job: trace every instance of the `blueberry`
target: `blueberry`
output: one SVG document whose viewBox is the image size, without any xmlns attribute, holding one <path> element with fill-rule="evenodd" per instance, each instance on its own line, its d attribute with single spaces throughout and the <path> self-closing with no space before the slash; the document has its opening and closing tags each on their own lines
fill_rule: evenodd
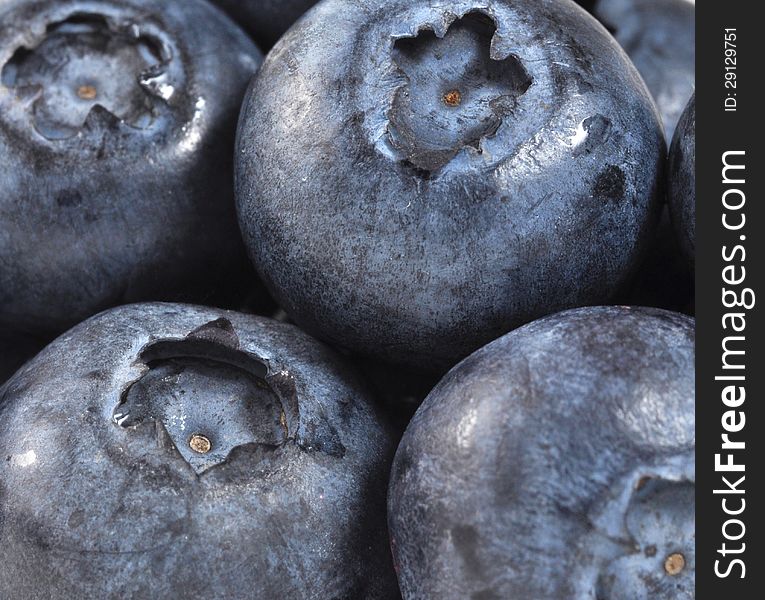
<svg viewBox="0 0 765 600">
<path fill-rule="evenodd" d="M 338 346 L 390 361 L 437 369 L 445 367 L 513 327 L 561 308 L 604 301 L 620 289 L 637 263 L 658 209 L 665 147 L 655 107 L 632 65 L 608 33 L 580 8 L 569 1 L 491 0 L 480 7 L 458 0 L 435 3 L 423 0 L 368 1 L 327 0 L 308 13 L 271 51 L 249 91 L 240 121 L 237 157 L 237 199 L 241 226 L 254 262 L 278 302 L 302 328 Z"/>
<path fill-rule="evenodd" d="M 0 3 L 0 191 L 0 305 L 0 328 L 56 333 L 105 307 L 142 299 L 195 299 L 208 302 L 227 302 L 236 280 L 252 275 L 238 231 L 233 201 L 232 150 L 239 106 L 249 80 L 263 58 L 257 48 L 221 11 L 200 0 L 172 0 L 158 5 L 147 0 L 96 1 L 62 0 L 14 0 Z"/>
<path fill-rule="evenodd" d="M 259 45 L 265 49 L 270 48 L 296 20 L 318 1 L 316 0 L 211 0 L 222 8 L 234 18 L 243 28 L 250 32 Z"/>
<path fill-rule="evenodd" d="M 593 12 L 594 8 L 597 3 L 598 0 L 575 0 L 576 2 L 586 10 L 591 13 Z"/>
<path fill-rule="evenodd" d="M 0 547 L 0 598 L 396 598 L 397 589 L 388 548 L 385 520 L 385 492 L 392 451 L 390 436 L 350 370 L 331 351 L 290 325 L 238 313 L 178 304 L 146 304 L 116 308 L 83 323 L 57 339 L 0 389 L 0 519 L 3 543 Z"/>
<path fill-rule="evenodd" d="M 670 218 L 669 211 L 665 204 L 651 245 L 643 262 L 625 294 L 617 298 L 617 303 L 639 306 L 651 306 L 691 314 L 695 312 L 694 289 L 694 275 L 682 250 Z"/>
<path fill-rule="evenodd" d="M 695 204 L 696 200 L 695 181 L 695 93 L 690 100 L 681 117 L 671 145 L 669 159 L 669 205 L 673 224 L 682 249 L 692 268 L 695 263 Z"/>
<path fill-rule="evenodd" d="M 424 370 L 393 365 L 374 359 L 366 359 L 362 357 L 353 357 L 352 363 L 363 377 L 368 387 L 375 399 L 376 404 L 381 407 L 390 420 L 394 433 L 400 438 L 418 407 L 440 379 L 439 375 Z"/>
<path fill-rule="evenodd" d="M 694 598 L 694 479 L 694 323 L 690 317 L 648 308 L 596 307 L 562 312 L 520 328 L 476 352 L 453 369 L 429 395 L 410 424 L 395 456 L 389 492 L 389 530 L 403 598 L 545 599 L 618 598 L 628 600 L 682 600 Z"/>
<path fill-rule="evenodd" d="M 40 349 L 45 343 L 35 338 L 26 336 L 10 335 L 0 331 L 0 387 L 19 368 Z"/>
<path fill-rule="evenodd" d="M 596 0 L 593 13 L 614 33 L 617 40 L 624 48 L 643 77 L 659 108 L 668 140 L 672 139 L 675 126 L 695 86 L 695 3 L 688 0 Z"/>
</svg>

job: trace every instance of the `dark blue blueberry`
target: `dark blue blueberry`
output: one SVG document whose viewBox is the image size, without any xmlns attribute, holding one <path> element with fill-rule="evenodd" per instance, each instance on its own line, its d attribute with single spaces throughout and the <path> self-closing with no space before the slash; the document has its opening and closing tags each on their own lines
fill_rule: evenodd
<svg viewBox="0 0 765 600">
<path fill-rule="evenodd" d="M 558 600 L 562 599 L 689 600 L 694 598 L 695 538 L 694 321 L 689 317 L 661 310 L 597 306 L 564 312 L 531 323 L 482 348 L 454 368 L 426 398 L 407 430 L 395 456 L 389 493 L 389 530 L 404 599 L 443 598 Z"/>
<path fill-rule="evenodd" d="M 616 303 L 640 306 L 652 306 L 693 315 L 695 310 L 694 287 L 694 277 L 687 260 L 682 251 L 670 218 L 669 211 L 665 205 L 651 248 L 626 293 L 616 299 Z"/>
<path fill-rule="evenodd" d="M 141 304 L 114 309 L 88 320 L 57 339 L 0 388 L 0 524 L 0 598 L 239 598 L 396 599 L 396 579 L 391 563 L 385 519 L 385 492 L 394 444 L 364 390 L 338 356 L 291 325 L 239 313 L 177 304 Z"/>
<path fill-rule="evenodd" d="M 695 95 L 690 101 L 677 126 L 669 154 L 668 183 L 667 187 L 668 205 L 664 208 L 654 241 L 629 291 L 622 300 L 630 304 L 658 307 L 692 313 L 695 309 L 694 292 L 695 240 Z"/>
<path fill-rule="evenodd" d="M 608 33 L 580 8 L 569 1 L 491 0 L 480 5 L 462 0 L 435 3 L 423 0 L 327 0 L 305 16 L 271 51 L 249 92 L 240 122 L 237 157 L 237 198 L 241 226 L 254 263 L 279 303 L 301 327 L 336 345 L 391 361 L 435 369 L 447 367 L 476 348 L 516 326 L 565 307 L 604 302 L 621 288 L 638 262 L 655 221 L 661 195 L 665 146 L 656 110 L 634 67 Z"/>
<path fill-rule="evenodd" d="M 20 367 L 30 358 L 46 344 L 40 340 L 28 336 L 10 335 L 6 333 L 0 332 L 0 386 Z"/>
<path fill-rule="evenodd" d="M 433 388 L 443 374 L 433 373 L 424 370 L 386 363 L 376 359 L 368 359 L 357 357 L 352 360 L 354 365 L 362 376 L 375 399 L 377 405 L 381 407 L 391 422 L 395 434 L 400 438 L 418 407 Z"/>
<path fill-rule="evenodd" d="M 675 127 L 695 85 L 695 3 L 691 0 L 594 0 L 593 12 L 611 31 L 630 57 L 641 74 L 656 102 L 663 120 L 667 140 L 672 140 Z"/>
<path fill-rule="evenodd" d="M 265 49 L 270 48 L 295 21 L 317 2 L 317 0 L 211 0 L 229 14 L 245 29 L 249 31 L 258 44 Z"/>
<path fill-rule="evenodd" d="M 194 299 L 207 302 L 225 302 L 251 273 L 237 228 L 232 191 L 232 150 L 237 116 L 246 85 L 263 58 L 256 46 L 221 11 L 200 0 L 173 0 L 159 4 L 145 0 L 96 1 L 64 0 L 9 0 L 0 3 L 0 249 L 0 329 L 56 333 L 105 307 L 143 299 Z"/>
<path fill-rule="evenodd" d="M 678 124 L 670 149 L 668 174 L 669 178 L 669 204 L 672 221 L 681 247 L 692 268 L 695 264 L 695 206 L 696 200 L 695 177 L 695 93 L 687 106 Z"/>
</svg>

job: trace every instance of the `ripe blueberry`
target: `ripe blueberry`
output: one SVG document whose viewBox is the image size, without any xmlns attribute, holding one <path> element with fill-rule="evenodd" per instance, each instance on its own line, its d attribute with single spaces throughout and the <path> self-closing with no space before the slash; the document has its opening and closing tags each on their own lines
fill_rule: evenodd
<svg viewBox="0 0 765 600">
<path fill-rule="evenodd" d="M 695 85 L 695 3 L 684 0 L 596 0 L 593 12 L 614 34 L 617 40 L 625 49 L 644 79 L 656 102 L 662 117 L 667 140 L 672 140 L 675 127 Z"/>
<path fill-rule="evenodd" d="M 671 146 L 669 158 L 669 204 L 672 220 L 680 245 L 692 268 L 695 263 L 695 204 L 696 200 L 695 185 L 695 93 L 687 106 L 678 124 Z"/>
<path fill-rule="evenodd" d="M 0 598 L 396 598 L 396 582 L 390 561 L 385 523 L 385 492 L 392 451 L 392 440 L 354 376 L 333 352 L 290 325 L 248 315 L 186 305 L 152 304 L 116 308 L 81 324 L 52 343 L 0 389 L 0 524 Z"/>
<path fill-rule="evenodd" d="M 0 255 L 0 328 L 56 333 L 105 307 L 136 300 L 193 298 L 207 302 L 225 301 L 234 280 L 250 273 L 236 223 L 232 187 L 232 146 L 239 107 L 248 81 L 262 60 L 259 50 L 221 11 L 200 0 L 171 0 L 160 5 L 146 0 L 42 0 L 13 0 L 0 3 Z"/>
<path fill-rule="evenodd" d="M 362 357 L 356 357 L 352 362 L 366 383 L 375 398 L 376 404 L 381 407 L 390 420 L 394 433 L 400 438 L 416 410 L 443 374 L 432 373 L 424 370 L 404 367 L 383 362 L 376 359 L 366 359 Z"/>
<path fill-rule="evenodd" d="M 317 2 L 317 0 L 213 0 L 213 2 L 221 7 L 245 29 L 250 32 L 258 44 L 265 49 L 270 48 L 295 21 Z"/>
<path fill-rule="evenodd" d="M 238 131 L 237 196 L 240 223 L 254 263 L 280 304 L 302 328 L 337 345 L 392 361 L 436 368 L 446 366 L 513 327 L 561 308 L 604 301 L 619 289 L 637 263 L 658 208 L 665 147 L 655 108 L 635 69 L 612 38 L 583 9 L 568 1 L 539 2 L 535 0 L 365 1 L 363 11 L 351 0 L 326 0 L 292 28 L 272 50 L 248 93 Z"/>
<path fill-rule="evenodd" d="M 617 298 L 617 303 L 638 306 L 651 306 L 691 314 L 695 311 L 694 290 L 694 275 L 681 248 L 666 205 L 665 205 L 650 248 L 636 275 L 625 294 Z"/>
<path fill-rule="evenodd" d="M 44 344 L 43 342 L 34 338 L 26 336 L 10 335 L 6 333 L 0 332 L 0 386 L 27 360 L 33 356 Z"/>
<path fill-rule="evenodd" d="M 695 535 L 694 510 L 694 325 L 689 317 L 655 309 L 596 307 L 563 312 L 537 321 L 494 341 L 459 364 L 434 389 L 413 418 L 396 453 L 389 492 L 389 526 L 394 557 L 404 598 L 471 598 L 557 600 L 565 598 L 622 598 L 630 600 L 689 600 L 694 597 Z"/>
</svg>

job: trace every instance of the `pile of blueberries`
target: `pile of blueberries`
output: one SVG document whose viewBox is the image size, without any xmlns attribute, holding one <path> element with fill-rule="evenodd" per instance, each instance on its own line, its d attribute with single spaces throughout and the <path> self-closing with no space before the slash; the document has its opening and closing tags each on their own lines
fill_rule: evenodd
<svg viewBox="0 0 765 600">
<path fill-rule="evenodd" d="M 0 0 L 0 600 L 200 598 L 214 599 L 411 600 L 672 600 L 694 598 L 694 204 L 695 200 L 694 5 L 690 0 L 323 0 Z"/>
</svg>

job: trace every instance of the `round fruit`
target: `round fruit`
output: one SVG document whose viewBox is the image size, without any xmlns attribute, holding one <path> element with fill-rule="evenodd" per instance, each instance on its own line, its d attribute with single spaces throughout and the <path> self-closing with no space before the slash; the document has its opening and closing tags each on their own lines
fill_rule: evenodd
<svg viewBox="0 0 765 600">
<path fill-rule="evenodd" d="M 558 600 L 564 598 L 617 598 L 629 600 L 689 600 L 694 598 L 695 538 L 694 322 L 689 317 L 655 309 L 596 307 L 565 312 L 531 323 L 486 346 L 455 367 L 424 401 L 408 428 L 395 457 L 389 493 L 389 523 L 396 566 L 404 598 L 462 598 Z"/>
<path fill-rule="evenodd" d="M 207 302 L 226 301 L 235 281 L 252 275 L 237 228 L 232 189 L 232 150 L 238 112 L 248 81 L 263 59 L 259 51 L 224 13 L 201 0 L 171 0 L 160 5 L 148 0 L 0 0 L 0 211 L 0 329 L 55 334 L 106 307 L 137 300 L 194 299 Z"/>
<path fill-rule="evenodd" d="M 252 259 L 277 300 L 302 328 L 336 345 L 387 360 L 440 369 L 515 326 L 562 308 L 605 301 L 621 288 L 638 261 L 658 210 L 665 147 L 655 107 L 637 72 L 617 44 L 593 18 L 569 0 L 462 1 L 367 0 L 361 4 L 350 0 L 325 0 L 293 27 L 272 50 L 248 92 L 238 132 L 237 197 L 240 222 Z"/>
<path fill-rule="evenodd" d="M 292 326 L 259 317 L 186 305 L 150 304 L 122 307 L 99 315 L 63 335 L 17 373 L 0 391 L 0 518 L 0 598 L 341 598 L 396 599 L 396 583 L 390 560 L 385 522 L 385 490 L 393 447 L 390 437 L 353 375 L 334 353 Z"/>
<path fill-rule="evenodd" d="M 0 387 L 20 367 L 39 350 L 44 346 L 44 343 L 34 338 L 23 336 L 9 335 L 0 331 Z"/>
<path fill-rule="evenodd" d="M 625 49 L 644 79 L 656 102 L 662 117 L 667 140 L 671 140 L 679 118 L 695 87 L 695 3 L 688 0 L 596 0 L 593 12 L 614 34 L 617 40 Z"/>
<path fill-rule="evenodd" d="M 231 15 L 242 27 L 251 33 L 256 41 L 264 48 L 270 48 L 295 21 L 317 2 L 317 0 L 212 0 Z"/>
<path fill-rule="evenodd" d="M 696 200 L 695 179 L 695 93 L 684 112 L 678 124 L 671 146 L 669 158 L 669 203 L 672 220 L 681 248 L 693 267 L 695 263 L 695 204 Z"/>
</svg>

